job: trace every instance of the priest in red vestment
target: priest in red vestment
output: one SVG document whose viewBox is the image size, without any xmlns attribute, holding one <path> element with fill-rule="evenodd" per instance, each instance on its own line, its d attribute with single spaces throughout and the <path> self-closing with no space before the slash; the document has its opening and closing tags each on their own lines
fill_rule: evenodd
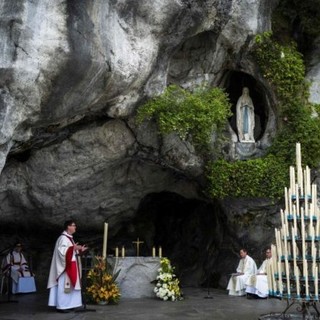
<svg viewBox="0 0 320 320">
<path fill-rule="evenodd" d="M 84 245 L 80 245 L 74 242 L 73 235 L 76 230 L 76 223 L 72 220 L 67 220 L 64 225 L 64 230 L 56 242 L 53 254 L 50 270 L 47 288 L 50 289 L 48 306 L 55 306 L 58 312 L 69 312 L 72 308 L 82 307 L 81 284 L 81 263 L 79 255 L 88 248 Z"/>
</svg>

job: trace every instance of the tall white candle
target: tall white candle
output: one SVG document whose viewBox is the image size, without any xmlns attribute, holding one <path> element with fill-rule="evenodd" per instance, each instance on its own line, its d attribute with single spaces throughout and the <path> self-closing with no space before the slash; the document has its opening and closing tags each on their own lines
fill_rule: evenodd
<svg viewBox="0 0 320 320">
<path fill-rule="evenodd" d="M 307 263 L 306 259 L 303 259 L 303 277 L 305 277 L 306 278 L 308 274 L 308 270 Z"/>
<path fill-rule="evenodd" d="M 274 261 L 271 261 L 271 277 L 272 285 L 271 287 L 273 292 L 275 292 L 277 290 L 275 278 L 275 272 L 276 270 L 274 265 Z"/>
<path fill-rule="evenodd" d="M 152 257 L 155 257 L 156 255 L 156 249 L 154 246 L 152 249 Z"/>
<path fill-rule="evenodd" d="M 297 219 L 296 210 L 294 206 L 293 209 L 293 226 L 294 232 L 293 230 L 294 234 L 293 232 L 293 237 L 296 237 L 298 235 L 297 232 Z"/>
<path fill-rule="evenodd" d="M 283 294 L 283 290 L 282 277 L 282 270 L 281 263 L 282 262 L 278 261 L 278 271 L 279 279 L 278 277 L 279 281 L 279 290 L 281 295 Z"/>
<path fill-rule="evenodd" d="M 107 243 L 108 227 L 108 223 L 104 223 L 104 230 L 103 245 L 102 257 L 105 258 L 106 258 L 107 248 Z"/>
<path fill-rule="evenodd" d="M 319 237 L 319 224 L 320 222 L 318 217 L 316 217 L 317 221 L 316 219 L 315 233 L 315 237 Z"/>
<path fill-rule="evenodd" d="M 299 197 L 300 195 L 302 196 L 304 195 L 304 191 L 303 178 L 303 174 L 301 166 L 298 170 L 298 183 L 300 190 Z"/>
<path fill-rule="evenodd" d="M 316 260 L 316 248 L 315 244 L 314 237 L 312 237 L 311 247 L 312 263 L 312 274 L 313 278 L 315 278 L 315 274 Z"/>
<path fill-rule="evenodd" d="M 289 204 L 288 199 L 288 190 L 286 186 L 285 188 L 285 192 L 284 190 L 285 196 L 285 212 L 286 214 L 290 214 L 291 216 L 292 212 L 289 212 L 289 209 L 288 202 Z"/>
<path fill-rule="evenodd" d="M 285 219 L 283 210 L 281 208 L 280 213 L 281 217 L 281 221 L 282 227 L 283 227 L 285 223 Z"/>
<path fill-rule="evenodd" d="M 309 196 L 311 195 L 311 172 L 309 167 L 308 166 L 306 167 L 307 173 L 307 192 L 306 190 L 307 196 Z"/>
<path fill-rule="evenodd" d="M 308 279 L 308 271 L 307 262 L 308 261 L 304 260 L 304 264 L 306 269 L 305 282 L 306 295 L 308 298 L 309 294 L 309 290 Z"/>
<path fill-rule="evenodd" d="M 315 271 L 315 281 L 314 279 L 315 283 L 315 295 L 317 299 L 319 295 L 318 284 L 318 266 L 316 266 Z"/>
<path fill-rule="evenodd" d="M 273 277 L 272 272 L 272 263 L 269 263 L 267 266 L 267 277 L 268 287 L 270 294 L 272 291 L 272 275 Z"/>
<path fill-rule="evenodd" d="M 290 188 L 289 191 L 289 195 L 288 200 L 289 198 L 288 202 L 289 200 L 289 211 L 292 212 L 293 212 L 292 196 L 293 191 L 291 190 L 295 190 Z"/>
<path fill-rule="evenodd" d="M 160 259 L 161 257 L 162 259 L 162 248 L 163 247 L 159 246 L 159 255 L 158 253 Z"/>
<path fill-rule="evenodd" d="M 316 185 L 312 184 L 311 189 L 311 202 L 312 210 L 314 210 L 315 204 L 315 191 L 314 186 Z"/>
<path fill-rule="evenodd" d="M 281 256 L 278 256 L 277 258 L 277 249 L 278 249 L 275 245 L 271 245 L 271 254 L 272 258 L 268 261 L 268 265 L 270 266 L 271 278 L 270 277 L 271 283 L 271 291 L 273 291 L 273 293 L 277 291 L 277 286 L 276 282 L 275 273 L 278 272 L 278 277 L 279 275 L 280 277 L 279 272 L 281 272 L 282 271 L 278 269 L 278 261 L 281 261 Z M 280 231 L 276 232 L 278 233 L 279 239 L 280 241 Z"/>
<path fill-rule="evenodd" d="M 287 293 L 289 297 L 291 293 L 290 286 L 290 278 L 289 265 L 287 257 L 285 255 L 285 268 L 286 272 L 287 286 Z"/>
<path fill-rule="evenodd" d="M 313 216 L 309 210 L 309 236 L 312 237 L 314 236 L 313 219 Z M 309 205 L 307 202 L 306 207 L 310 206 Z"/>
<path fill-rule="evenodd" d="M 304 195 L 306 202 L 307 200 L 307 170 L 306 168 L 303 172 L 304 180 Z"/>
<path fill-rule="evenodd" d="M 123 245 L 121 251 L 122 258 L 126 257 L 125 256 L 125 248 Z"/>
<path fill-rule="evenodd" d="M 292 190 L 294 195 L 296 195 L 296 188 L 295 190 L 297 182 L 296 179 L 295 169 L 293 167 L 293 185 Z"/>
<path fill-rule="evenodd" d="M 282 227 L 283 235 L 283 240 L 284 246 L 283 250 L 284 252 L 284 256 L 288 258 L 289 253 L 288 248 L 287 233 L 287 227 L 286 225 L 283 229 Z"/>
<path fill-rule="evenodd" d="M 314 188 L 315 196 L 314 209 L 314 210 L 316 214 L 315 214 L 318 219 L 320 219 L 319 213 L 319 209 L 317 203 L 317 186 L 315 183 Z"/>
<path fill-rule="evenodd" d="M 298 182 L 299 187 L 302 188 L 302 176 L 301 159 L 301 148 L 300 143 L 297 143 L 296 146 L 296 163 Z M 297 198 L 298 196 L 300 194 L 297 194 Z"/>
<path fill-rule="evenodd" d="M 276 243 L 276 247 L 277 251 L 278 259 L 281 259 L 282 255 L 282 248 L 281 250 L 282 246 L 281 241 L 280 231 L 277 229 L 275 229 Z M 273 255 L 273 256 L 275 260 L 275 255 Z"/>
<path fill-rule="evenodd" d="M 296 241 L 294 236 L 292 236 L 292 246 L 293 262 L 296 263 L 297 252 L 296 247 Z M 294 227 L 292 227 L 292 234 L 294 234 Z"/>
<path fill-rule="evenodd" d="M 297 274 L 296 279 L 296 284 L 297 296 L 300 296 L 300 273 L 298 268 L 296 264 L 295 266 L 296 274 Z"/>
<path fill-rule="evenodd" d="M 305 231 L 304 214 L 303 209 L 302 207 L 301 216 L 301 235 L 302 245 L 302 249 L 301 256 L 302 254 L 302 259 L 305 259 L 306 252 L 305 245 Z"/>
<path fill-rule="evenodd" d="M 299 198 L 297 195 L 296 200 L 296 204 L 295 204 L 296 206 L 297 214 L 299 217 L 300 213 L 300 203 Z M 298 194 L 299 192 L 298 184 L 296 184 L 296 193 Z"/>
<path fill-rule="evenodd" d="M 119 249 L 117 246 L 115 249 L 115 256 L 118 257 L 119 255 Z"/>
</svg>

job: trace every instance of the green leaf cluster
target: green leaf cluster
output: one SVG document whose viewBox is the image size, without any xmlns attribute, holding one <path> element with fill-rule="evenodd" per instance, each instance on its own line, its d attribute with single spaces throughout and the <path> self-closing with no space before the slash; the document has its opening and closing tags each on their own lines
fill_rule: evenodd
<svg viewBox="0 0 320 320">
<path fill-rule="evenodd" d="M 207 169 L 207 176 L 211 187 L 207 190 L 210 197 L 219 199 L 229 197 L 260 197 L 277 198 L 282 196 L 284 188 L 287 184 L 289 179 L 289 168 L 286 166 L 284 161 L 279 161 L 279 158 L 273 155 L 265 156 L 267 157 L 243 161 L 239 161 L 229 162 L 225 160 L 220 160 L 208 164 Z"/>
<path fill-rule="evenodd" d="M 191 138 L 194 144 L 198 146 L 207 146 L 213 131 L 218 131 L 225 126 L 228 118 L 231 114 L 230 105 L 227 94 L 221 88 L 210 88 L 205 85 L 201 85 L 192 92 L 186 90 L 175 85 L 169 85 L 164 92 L 164 93 L 150 100 L 138 109 L 136 120 L 139 124 L 146 120 L 155 119 L 161 134 L 167 134 L 174 132 L 178 134 L 181 139 L 185 140 Z"/>
<path fill-rule="evenodd" d="M 307 87 L 305 81 L 305 68 L 302 55 L 297 50 L 294 42 L 287 46 L 283 46 L 273 40 L 271 31 L 255 37 L 256 45 L 254 48 L 254 56 L 261 69 L 263 75 L 270 83 L 273 87 L 277 95 L 278 99 L 282 101 L 284 108 L 288 104 L 299 94 L 303 96 L 306 96 Z"/>
</svg>

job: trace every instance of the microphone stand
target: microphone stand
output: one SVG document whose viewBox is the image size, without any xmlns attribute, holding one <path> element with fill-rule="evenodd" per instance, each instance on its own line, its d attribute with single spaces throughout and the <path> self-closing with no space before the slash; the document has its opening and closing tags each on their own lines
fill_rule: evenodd
<svg viewBox="0 0 320 320">
<path fill-rule="evenodd" d="M 204 297 L 204 299 L 213 299 L 213 298 L 210 294 L 210 283 L 209 279 L 210 281 L 210 277 L 208 274 L 207 283 L 207 296 Z"/>
<path fill-rule="evenodd" d="M 87 283 L 87 268 L 88 270 L 87 261 L 87 252 L 86 252 L 82 255 L 84 255 L 84 267 L 82 268 L 83 272 L 83 274 L 82 278 L 80 278 L 80 268 L 78 268 L 78 271 L 79 279 L 81 279 L 81 293 L 82 298 L 83 308 L 77 309 L 76 308 L 75 312 L 94 312 L 97 310 L 93 309 L 88 309 L 87 306 L 86 295 L 85 297 L 84 290 L 86 289 Z M 77 255 L 78 265 L 79 267 L 79 255 Z"/>
</svg>

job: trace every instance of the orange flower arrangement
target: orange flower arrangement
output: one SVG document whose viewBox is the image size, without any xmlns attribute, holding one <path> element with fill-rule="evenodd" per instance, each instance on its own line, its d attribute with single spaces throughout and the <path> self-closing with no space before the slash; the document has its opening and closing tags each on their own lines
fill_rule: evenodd
<svg viewBox="0 0 320 320">
<path fill-rule="evenodd" d="M 95 256 L 93 268 L 88 271 L 87 277 L 89 285 L 87 287 L 87 294 L 90 299 L 97 303 L 99 303 L 103 301 L 115 303 L 118 303 L 121 295 L 120 290 L 115 280 L 119 274 L 120 270 L 114 275 L 108 272 L 108 267 L 106 259 L 100 256 Z"/>
</svg>

